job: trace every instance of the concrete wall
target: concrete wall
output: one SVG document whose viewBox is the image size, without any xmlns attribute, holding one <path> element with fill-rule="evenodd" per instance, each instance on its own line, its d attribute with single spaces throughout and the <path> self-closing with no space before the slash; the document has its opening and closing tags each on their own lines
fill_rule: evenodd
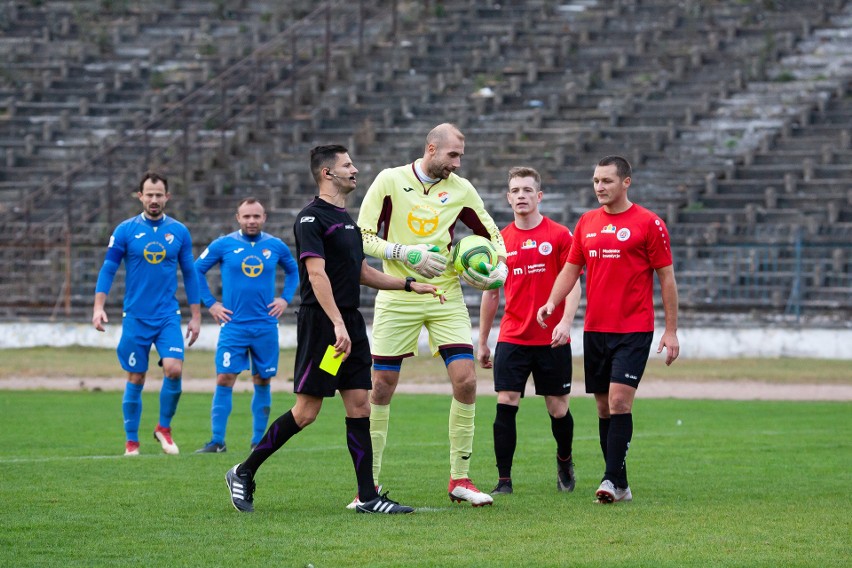
<svg viewBox="0 0 852 568">
<path fill-rule="evenodd" d="M 678 331 L 682 357 L 691 358 L 769 357 L 785 357 L 839 359 L 852 359 L 852 329 L 738 328 L 686 328 Z M 96 331 L 89 325 L 77 324 L 21 323 L 2 323 L 0 327 L 0 349 L 45 346 L 65 347 L 71 346 L 97 347 L 114 349 L 118 342 L 121 330 L 120 324 L 110 324 L 104 334 Z M 214 350 L 219 329 L 215 324 L 202 325 L 202 332 L 193 349 Z M 280 343 L 282 347 L 294 347 L 296 342 L 295 325 L 285 324 L 280 327 Z M 576 327 L 572 332 L 574 355 L 582 355 L 582 330 Z M 428 354 L 428 345 L 424 331 L 420 339 L 420 354 Z M 662 331 L 658 330 L 652 346 L 654 353 Z M 497 332 L 495 328 L 489 339 L 492 346 L 496 340 Z M 479 336 L 474 329 L 474 342 Z"/>
</svg>

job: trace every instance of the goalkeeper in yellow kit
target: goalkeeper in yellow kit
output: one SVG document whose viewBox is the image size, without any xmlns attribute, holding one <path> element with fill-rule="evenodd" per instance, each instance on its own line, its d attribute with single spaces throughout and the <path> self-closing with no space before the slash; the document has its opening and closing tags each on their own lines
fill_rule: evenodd
<svg viewBox="0 0 852 568">
<path fill-rule="evenodd" d="M 454 501 L 468 501 L 474 506 L 491 505 L 493 497 L 477 490 L 468 474 L 473 446 L 476 386 L 470 317 L 463 299 L 459 276 L 478 289 L 492 289 L 503 285 L 507 275 L 505 247 L 499 229 L 486 211 L 482 200 L 470 182 L 454 173 L 460 166 L 464 148 L 464 136 L 454 125 L 445 123 L 437 126 L 427 135 L 423 158 L 413 163 L 381 171 L 368 190 L 360 209 L 358 224 L 362 232 L 365 254 L 383 259 L 383 272 L 412 281 L 427 281 L 445 291 L 446 303 L 437 307 L 432 301 L 428 305 L 403 291 L 379 291 L 376 298 L 373 327 L 373 389 L 371 393 L 371 435 L 374 453 L 373 480 L 378 484 L 382 455 L 387 440 L 390 402 L 398 382 L 403 359 L 416 355 L 419 335 L 423 326 L 428 330 L 431 352 L 441 354 L 454 390 L 449 419 L 450 459 L 449 497 Z M 456 225 L 459 221 L 494 244 L 500 259 L 487 276 L 471 271 L 459 275 L 448 260 Z"/>
</svg>

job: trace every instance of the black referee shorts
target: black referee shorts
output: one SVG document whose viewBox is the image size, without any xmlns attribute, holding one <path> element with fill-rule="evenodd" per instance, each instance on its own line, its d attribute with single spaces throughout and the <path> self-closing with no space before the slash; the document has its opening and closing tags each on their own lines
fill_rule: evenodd
<svg viewBox="0 0 852 568">
<path fill-rule="evenodd" d="M 352 343 L 351 353 L 342 363 L 336 376 L 331 374 L 318 367 L 329 345 L 333 345 L 336 341 L 333 324 L 320 306 L 300 306 L 297 315 L 297 344 L 294 375 L 294 392 L 320 397 L 334 397 L 336 390 L 371 389 L 371 366 L 372 362 L 365 322 L 361 313 L 356 309 L 341 310 L 341 314 Z"/>
</svg>

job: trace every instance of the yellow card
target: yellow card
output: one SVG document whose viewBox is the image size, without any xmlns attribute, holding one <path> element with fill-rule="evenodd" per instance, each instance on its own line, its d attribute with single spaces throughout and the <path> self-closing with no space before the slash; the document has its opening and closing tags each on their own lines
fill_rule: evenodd
<svg viewBox="0 0 852 568">
<path fill-rule="evenodd" d="M 339 357 L 335 358 L 336 351 L 333 345 L 329 345 L 320 363 L 319 368 L 327 372 L 335 377 L 345 357 L 345 354 L 341 353 Z"/>
</svg>

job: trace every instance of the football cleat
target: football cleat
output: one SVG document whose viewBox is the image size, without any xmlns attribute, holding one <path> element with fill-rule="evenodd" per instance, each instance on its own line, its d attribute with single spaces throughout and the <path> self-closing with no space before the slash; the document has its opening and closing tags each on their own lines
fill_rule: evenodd
<svg viewBox="0 0 852 568">
<path fill-rule="evenodd" d="M 448 494 L 452 502 L 457 502 L 468 501 L 475 507 L 493 504 L 493 498 L 488 494 L 478 490 L 469 478 L 463 478 L 461 479 L 450 479 L 448 487 Z"/>
<path fill-rule="evenodd" d="M 497 484 L 491 492 L 492 495 L 503 494 L 512 494 L 513 492 L 512 482 L 511 479 L 499 479 Z"/>
<path fill-rule="evenodd" d="M 179 451 L 178 447 L 174 442 L 171 435 L 171 428 L 164 428 L 158 425 L 154 432 L 154 438 L 160 443 L 164 453 L 171 455 L 178 455 Z"/>
<path fill-rule="evenodd" d="M 140 456 L 139 447 L 140 445 L 138 441 L 127 441 L 126 443 L 124 456 Z"/>
<path fill-rule="evenodd" d="M 557 490 L 561 492 L 572 492 L 574 489 L 576 484 L 576 480 L 574 472 L 574 464 L 572 458 L 568 458 L 567 462 L 560 460 L 557 456 Z"/>
<path fill-rule="evenodd" d="M 358 494 L 346 507 L 347 510 L 354 510 L 359 505 L 363 504 L 362 500 L 361 502 Z M 377 493 L 380 493 L 382 489 L 382 485 L 377 485 L 376 488 Z"/>
<path fill-rule="evenodd" d="M 358 513 L 403 514 L 414 513 L 414 508 L 407 506 L 401 505 L 387 497 L 388 493 L 385 493 L 374 499 L 365 503 L 358 504 L 355 508 Z"/>
<path fill-rule="evenodd" d="M 242 474 L 236 473 L 241 464 L 237 464 L 230 469 L 226 474 L 225 479 L 230 493 L 232 504 L 238 511 L 245 512 L 254 512 L 253 495 L 255 488 L 255 483 L 252 475 L 247 473 Z"/>
<path fill-rule="evenodd" d="M 222 442 L 221 444 L 211 441 L 201 448 L 194 452 L 198 454 L 209 453 L 223 453 L 227 451 L 226 445 Z"/>
<path fill-rule="evenodd" d="M 616 488 L 612 481 L 608 480 L 604 480 L 596 492 L 596 499 L 598 503 L 605 504 L 620 502 L 632 501 L 632 493 L 629 487 L 622 489 Z"/>
</svg>

